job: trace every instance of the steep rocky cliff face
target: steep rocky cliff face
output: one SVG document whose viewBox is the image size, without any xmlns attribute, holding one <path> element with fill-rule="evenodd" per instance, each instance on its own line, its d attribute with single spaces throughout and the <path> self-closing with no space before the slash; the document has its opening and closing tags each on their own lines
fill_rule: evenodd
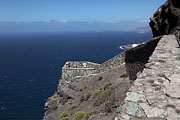
<svg viewBox="0 0 180 120">
<path fill-rule="evenodd" d="M 152 30 L 154 37 L 156 37 L 162 35 L 174 34 L 178 40 L 180 45 L 180 0 L 168 0 L 165 4 L 160 7 L 154 14 L 152 18 L 151 16 L 150 26 L 152 29 Z"/>
</svg>

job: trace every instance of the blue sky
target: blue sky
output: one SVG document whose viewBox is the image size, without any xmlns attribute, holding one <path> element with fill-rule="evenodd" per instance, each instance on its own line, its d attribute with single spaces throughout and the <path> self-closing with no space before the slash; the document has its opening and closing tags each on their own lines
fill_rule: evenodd
<svg viewBox="0 0 180 120">
<path fill-rule="evenodd" d="M 143 19 L 149 19 L 153 14 L 155 10 L 167 0 L 0 0 L 0 21 L 47 21 L 52 20 L 67 21 L 65 20 L 72 21 L 93 21 L 95 20 L 100 21 L 104 21 L 109 20 L 113 21 Z"/>
<path fill-rule="evenodd" d="M 12 33 L 19 32 L 17 33 L 28 32 L 51 32 L 72 31 L 127 31 L 143 27 L 148 27 L 149 19 L 153 14 L 166 0 L 0 0 L 0 33 Z"/>
</svg>

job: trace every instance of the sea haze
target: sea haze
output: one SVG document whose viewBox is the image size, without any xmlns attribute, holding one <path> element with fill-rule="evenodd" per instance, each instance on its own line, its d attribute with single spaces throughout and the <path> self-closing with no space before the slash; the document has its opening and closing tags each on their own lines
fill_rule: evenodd
<svg viewBox="0 0 180 120">
<path fill-rule="evenodd" d="M 135 43 L 140 43 L 152 39 L 152 33 L 148 32 L 142 34 L 134 32 L 86 32 L 84 33 L 80 32 L 78 33 L 62 33 L 40 34 L 12 34 L 0 35 L 0 120 L 39 120 L 43 118 L 44 112 L 44 104 L 48 98 L 55 92 L 57 86 L 58 80 L 61 75 L 61 69 L 66 61 L 89 61 L 99 63 L 101 63 L 122 52 L 119 46 Z"/>
</svg>

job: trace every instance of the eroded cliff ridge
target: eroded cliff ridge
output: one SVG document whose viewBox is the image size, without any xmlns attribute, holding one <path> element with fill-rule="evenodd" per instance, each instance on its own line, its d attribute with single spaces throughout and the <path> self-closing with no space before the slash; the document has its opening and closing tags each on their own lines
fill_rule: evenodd
<svg viewBox="0 0 180 120">
<path fill-rule="evenodd" d="M 154 37 L 156 37 L 162 35 L 174 34 L 179 41 L 180 37 L 180 0 L 169 0 L 164 4 L 154 13 L 153 17 L 151 17 L 150 26 L 152 29 L 152 30 Z"/>
</svg>

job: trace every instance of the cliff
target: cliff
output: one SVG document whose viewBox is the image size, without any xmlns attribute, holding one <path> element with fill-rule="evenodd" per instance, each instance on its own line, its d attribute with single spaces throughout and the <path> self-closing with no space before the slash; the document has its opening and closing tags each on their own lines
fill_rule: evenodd
<svg viewBox="0 0 180 120">
<path fill-rule="evenodd" d="M 162 35 L 174 34 L 178 40 L 179 46 L 180 44 L 180 40 L 179 42 L 180 38 L 180 1 L 178 0 L 169 0 L 164 4 L 154 13 L 153 17 L 151 17 L 150 26 L 152 29 L 152 30 L 154 37 L 156 37 Z"/>
<path fill-rule="evenodd" d="M 48 99 L 45 105 L 45 113 L 44 120 L 117 120 L 180 120 L 180 94 L 179 90 L 180 84 L 179 80 L 180 68 L 180 49 L 178 48 L 178 44 L 180 37 L 180 32 L 179 10 L 180 2 L 177 0 L 169 0 L 157 10 L 151 19 L 150 24 L 154 37 L 153 39 L 134 48 L 128 50 L 123 53 L 118 55 L 102 64 L 98 64 L 85 61 L 79 62 L 68 62 L 64 65 L 63 70 L 62 77 L 59 81 L 57 89 L 53 96 Z"/>
</svg>

